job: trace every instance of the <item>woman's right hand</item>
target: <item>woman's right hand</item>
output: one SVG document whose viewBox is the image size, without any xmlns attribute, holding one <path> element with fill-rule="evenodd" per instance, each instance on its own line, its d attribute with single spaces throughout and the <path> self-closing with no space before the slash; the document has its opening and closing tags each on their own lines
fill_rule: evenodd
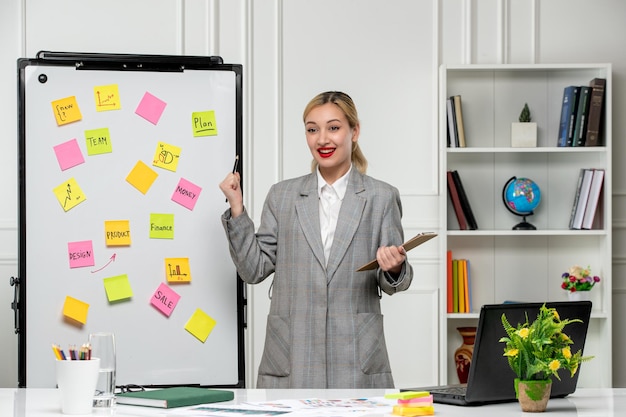
<svg viewBox="0 0 626 417">
<path fill-rule="evenodd" d="M 231 217 L 235 218 L 239 216 L 243 211 L 243 200 L 242 191 L 240 185 L 240 174 L 237 172 L 233 173 L 229 173 L 223 181 L 218 185 L 226 197 L 230 205 L 231 211 Z"/>
</svg>

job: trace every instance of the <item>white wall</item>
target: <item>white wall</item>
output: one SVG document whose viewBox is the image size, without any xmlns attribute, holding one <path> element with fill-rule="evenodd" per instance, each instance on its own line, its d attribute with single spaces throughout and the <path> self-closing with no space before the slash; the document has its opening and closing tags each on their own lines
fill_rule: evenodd
<svg viewBox="0 0 626 417">
<path fill-rule="evenodd" d="M 435 230 L 437 223 L 436 80 L 439 63 L 510 63 L 613 62 L 614 156 L 624 155 L 624 122 L 618 116 L 626 109 L 625 60 L 626 4 L 619 0 L 507 0 L 255 0 L 148 0 L 92 2 L 77 0 L 17 0 L 0 2 L 0 97 L 0 141 L 6 159 L 0 166 L 3 203 L 0 207 L 0 273 L 7 285 L 0 288 L 0 304 L 6 307 L 0 319 L 0 348 L 4 353 L 0 366 L 0 387 L 17 385 L 17 353 L 10 302 L 14 296 L 8 278 L 17 274 L 17 165 L 16 58 L 34 56 L 38 50 L 197 55 L 221 55 L 226 62 L 244 64 L 245 188 L 247 206 L 257 220 L 267 191 L 273 182 L 307 172 L 310 159 L 302 133 L 301 112 L 308 99 L 321 90 L 340 89 L 354 96 L 363 122 L 361 144 L 370 162 L 369 174 L 397 185 L 402 194 L 406 236 L 422 230 Z M 416 280 L 409 292 L 383 299 L 389 346 L 397 385 L 437 383 L 436 316 L 438 260 L 436 246 L 410 252 L 410 260 L 416 269 Z M 614 317 L 626 314 L 626 246 L 626 168 L 614 162 Z M 268 307 L 266 283 L 250 288 L 251 300 L 247 382 L 253 385 L 264 338 L 265 315 Z M 614 319 L 614 386 L 626 386 L 626 360 L 619 355 L 626 340 L 626 325 Z M 403 342 L 403 326 L 394 325 L 394 319 L 408 313 L 422 319 L 416 325 L 422 338 Z"/>
</svg>

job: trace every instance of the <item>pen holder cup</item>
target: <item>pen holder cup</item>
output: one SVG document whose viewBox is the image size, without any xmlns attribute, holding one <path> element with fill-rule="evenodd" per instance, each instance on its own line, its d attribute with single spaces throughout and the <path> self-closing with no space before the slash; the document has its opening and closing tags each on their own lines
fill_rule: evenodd
<svg viewBox="0 0 626 417">
<path fill-rule="evenodd" d="M 92 414 L 93 396 L 98 377 L 100 362 L 100 358 L 92 358 L 89 360 L 56 360 L 56 378 L 61 400 L 61 410 L 63 414 L 77 415 L 80 414 Z"/>
</svg>

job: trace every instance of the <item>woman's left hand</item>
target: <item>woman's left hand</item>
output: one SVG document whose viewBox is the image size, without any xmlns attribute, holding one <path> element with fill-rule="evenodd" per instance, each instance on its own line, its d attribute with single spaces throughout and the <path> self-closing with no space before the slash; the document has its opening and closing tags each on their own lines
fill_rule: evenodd
<svg viewBox="0 0 626 417">
<path fill-rule="evenodd" d="M 384 271 L 394 274 L 398 274 L 401 272 L 402 266 L 406 259 L 406 253 L 405 249 L 401 246 L 380 246 L 377 251 L 376 258 L 378 262 L 379 267 Z"/>
</svg>

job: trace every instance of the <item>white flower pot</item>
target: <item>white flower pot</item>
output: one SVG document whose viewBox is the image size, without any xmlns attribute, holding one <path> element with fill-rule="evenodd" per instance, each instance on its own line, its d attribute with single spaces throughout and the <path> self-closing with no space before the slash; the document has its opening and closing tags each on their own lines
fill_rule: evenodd
<svg viewBox="0 0 626 417">
<path fill-rule="evenodd" d="M 587 301 L 591 299 L 591 292 L 589 291 L 576 291 L 572 292 L 568 292 L 568 297 L 569 301 Z"/>
<path fill-rule="evenodd" d="M 537 147 L 537 123 L 533 122 L 513 122 L 511 125 L 511 147 Z"/>
</svg>

